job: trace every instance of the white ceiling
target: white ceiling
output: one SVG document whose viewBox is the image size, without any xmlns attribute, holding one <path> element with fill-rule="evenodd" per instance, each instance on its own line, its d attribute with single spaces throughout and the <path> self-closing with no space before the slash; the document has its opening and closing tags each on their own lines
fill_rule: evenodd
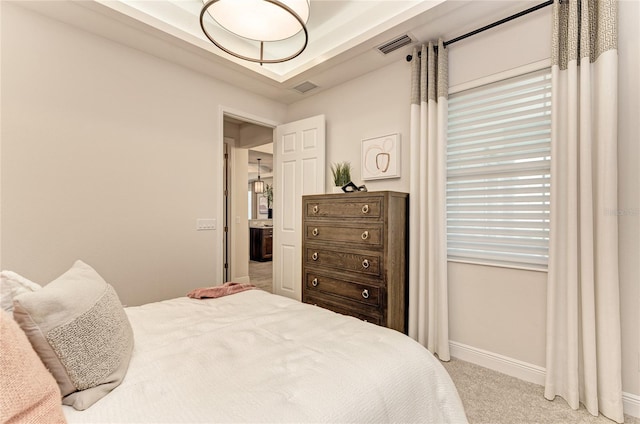
<svg viewBox="0 0 640 424">
<path fill-rule="evenodd" d="M 272 143 L 264 146 L 260 146 L 248 150 L 248 176 L 249 180 L 256 179 L 258 174 L 258 163 L 257 159 L 260 158 L 260 172 L 261 178 L 273 178 L 273 162 Z"/>
<path fill-rule="evenodd" d="M 235 58 L 223 52 L 206 39 L 199 26 L 199 15 L 203 0 L 112 0 L 78 1 L 61 0 L 19 2 L 23 6 L 115 41 L 144 51 L 284 103 L 291 103 L 397 61 L 403 61 L 414 45 L 440 37 L 447 40 L 542 2 L 536 0 L 310 0 L 309 41 L 307 49 L 298 57 L 282 64 L 266 64 L 262 66 Z M 408 34 L 414 42 L 387 55 L 380 53 L 376 47 L 403 34 Z M 319 87 L 304 94 L 292 89 L 307 80 Z"/>
<path fill-rule="evenodd" d="M 211 48 L 212 53 L 234 62 L 255 72 L 279 82 L 289 79 L 311 68 L 321 60 L 332 57 L 355 46 L 360 41 L 375 35 L 395 22 L 403 21 L 429 9 L 445 0 L 423 1 L 416 0 L 358 1 L 310 0 L 310 15 L 307 25 L 310 36 L 309 44 L 303 53 L 295 59 L 279 64 L 267 64 L 263 66 L 231 57 L 215 47 Z M 199 24 L 199 17 L 203 4 L 202 0 L 122 0 L 118 2 L 111 1 L 106 4 L 133 15 L 128 6 L 149 17 L 143 17 L 136 13 L 134 17 L 151 23 L 156 19 L 182 32 L 184 37 L 191 42 L 198 45 L 204 42 L 207 47 L 211 44 L 204 35 Z M 301 35 L 282 43 L 296 46 L 300 46 Z M 266 43 L 267 52 L 276 46 Z M 238 50 L 243 50 L 243 46 L 237 45 Z M 254 51 L 252 56 L 256 56 L 258 52 Z"/>
</svg>

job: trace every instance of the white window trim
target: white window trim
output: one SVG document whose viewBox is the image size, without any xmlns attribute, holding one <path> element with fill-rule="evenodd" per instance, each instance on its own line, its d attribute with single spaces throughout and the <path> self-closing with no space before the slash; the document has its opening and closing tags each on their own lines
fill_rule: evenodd
<svg viewBox="0 0 640 424">
<path fill-rule="evenodd" d="M 485 85 L 521 75 L 532 72 L 551 67 L 551 58 L 546 59 L 534 62 L 515 68 L 503 71 L 463 83 L 460 83 L 449 87 L 449 95 L 470 89 L 476 88 Z"/>
<path fill-rule="evenodd" d="M 524 265 L 510 264 L 505 264 L 489 262 L 475 261 L 468 259 L 460 259 L 454 258 L 452 259 L 447 259 L 447 263 L 458 263 L 476 265 L 491 267 L 496 268 L 502 268 L 522 270 L 528 271 L 541 272 L 547 273 L 549 269 L 545 268 Z"/>
</svg>

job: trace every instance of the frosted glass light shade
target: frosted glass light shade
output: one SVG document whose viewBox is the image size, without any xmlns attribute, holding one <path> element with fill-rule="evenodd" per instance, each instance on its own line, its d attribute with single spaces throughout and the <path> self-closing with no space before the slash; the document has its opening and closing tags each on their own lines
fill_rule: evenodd
<svg viewBox="0 0 640 424">
<path fill-rule="evenodd" d="M 255 182 L 254 180 L 254 193 L 263 193 L 264 191 L 264 181 L 260 180 L 256 180 Z"/>
<path fill-rule="evenodd" d="M 286 10 L 274 3 L 266 0 L 220 0 L 206 10 L 218 24 L 227 30 L 237 35 L 248 39 L 265 42 L 282 40 L 292 37 L 303 29 L 298 20 Z M 279 2 L 292 10 L 306 23 L 309 16 L 309 0 L 279 0 Z"/>
</svg>

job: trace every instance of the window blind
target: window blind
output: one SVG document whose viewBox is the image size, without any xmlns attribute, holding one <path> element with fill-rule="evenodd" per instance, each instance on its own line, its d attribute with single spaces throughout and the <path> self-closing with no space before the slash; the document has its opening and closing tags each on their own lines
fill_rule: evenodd
<svg viewBox="0 0 640 424">
<path fill-rule="evenodd" d="M 548 259 L 550 199 L 551 69 L 544 69 L 450 95 L 448 107 L 447 178 L 447 238 L 449 259 L 473 262 L 520 267 L 546 268 Z"/>
</svg>

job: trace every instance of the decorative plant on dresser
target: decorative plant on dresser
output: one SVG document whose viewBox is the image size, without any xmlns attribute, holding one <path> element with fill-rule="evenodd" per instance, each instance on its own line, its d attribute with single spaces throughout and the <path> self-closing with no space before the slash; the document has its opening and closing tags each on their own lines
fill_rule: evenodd
<svg viewBox="0 0 640 424">
<path fill-rule="evenodd" d="M 342 187 L 350 182 L 351 182 L 351 166 L 350 162 L 345 161 L 332 164 L 331 169 L 335 187 L 334 185 L 333 192 L 336 193 L 343 193 Z"/>
<path fill-rule="evenodd" d="M 406 333 L 408 260 L 407 256 L 408 194 L 388 191 L 374 192 L 358 192 L 347 194 L 336 194 L 303 196 L 303 281 L 302 302 L 313 304 L 343 314 L 352 316 Z"/>
</svg>

